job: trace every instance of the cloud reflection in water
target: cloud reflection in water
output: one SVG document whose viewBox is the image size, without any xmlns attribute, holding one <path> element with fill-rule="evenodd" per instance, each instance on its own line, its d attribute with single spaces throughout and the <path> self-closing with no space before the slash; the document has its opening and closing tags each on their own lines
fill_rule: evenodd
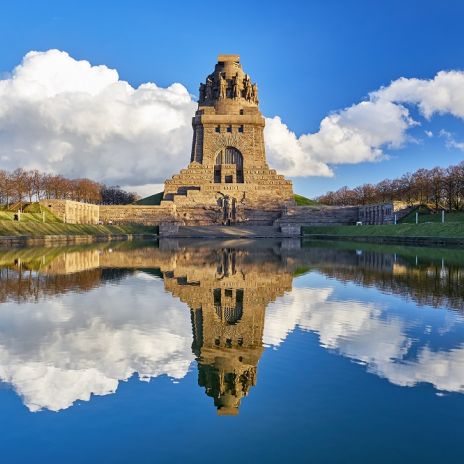
<svg viewBox="0 0 464 464">
<path fill-rule="evenodd" d="M 193 340 L 190 309 L 198 311 L 203 306 L 203 317 L 222 317 L 233 309 L 246 324 L 254 305 L 265 311 L 262 344 L 278 348 L 296 327 L 318 334 L 320 346 L 365 365 L 368 371 L 401 386 L 413 386 L 426 381 L 441 391 L 464 392 L 464 345 L 456 342 L 463 333 L 463 320 L 460 312 L 417 306 L 414 302 L 405 303 L 395 296 L 386 299 L 374 288 L 362 294 L 365 301 L 358 300 L 360 293 L 351 292 L 348 298 L 338 291 L 348 281 L 325 278 L 320 262 L 343 269 L 341 261 L 336 262 L 334 250 L 307 250 L 276 248 L 256 250 L 251 247 L 206 250 L 202 248 L 164 250 L 153 248 L 132 249 L 76 255 L 67 261 L 61 256 L 60 269 L 72 264 L 58 282 L 54 276 L 33 271 L 28 277 L 41 291 L 31 294 L 31 286 L 22 280 L 20 286 L 11 287 L 22 274 L 13 269 L 0 282 L 4 296 L 0 308 L 0 379 L 13 387 L 30 411 L 66 409 L 79 400 L 88 401 L 92 395 L 106 395 L 116 392 L 119 383 L 135 375 L 145 381 L 165 374 L 173 379 L 183 379 L 195 358 L 192 349 L 210 360 L 203 367 L 205 389 L 213 395 L 209 382 L 215 382 L 215 356 L 226 356 L 227 349 L 214 346 L 213 338 L 205 346 L 205 332 L 201 342 Z M 370 271 L 352 261 L 359 258 L 354 251 L 343 255 L 350 272 L 356 268 L 356 278 L 351 281 L 359 285 L 359 275 Z M 253 357 L 248 359 L 247 373 L 253 376 L 261 353 L 253 340 Z M 234 358 L 228 361 L 230 370 L 239 369 L 240 350 L 252 349 L 234 345 Z M 218 287 L 229 301 L 224 308 L 214 307 Z M 110 271 L 116 256 L 125 272 L 101 273 L 99 265 Z M 310 272 L 291 290 L 292 280 L 303 268 Z M 209 322 L 203 319 L 202 326 L 220 330 L 220 319 Z M 383 264 L 381 282 L 396 277 Z M 76 277 L 80 274 L 85 285 L 76 286 Z M 85 277 L 84 273 L 90 262 L 93 272 Z M 240 339 L 240 330 L 250 331 L 239 324 L 236 331 Z M 209 297 L 213 306 L 210 312 L 206 311 Z M 58 273 L 51 263 L 47 271 Z M 241 294 L 241 302 L 229 300 Z M 146 262 L 158 271 L 146 269 Z M 401 284 L 405 289 L 403 268 Z M 20 294 L 13 299 L 17 288 Z M 252 387 L 256 380 L 249 379 Z M 247 394 L 249 386 L 241 394 Z"/>
</svg>

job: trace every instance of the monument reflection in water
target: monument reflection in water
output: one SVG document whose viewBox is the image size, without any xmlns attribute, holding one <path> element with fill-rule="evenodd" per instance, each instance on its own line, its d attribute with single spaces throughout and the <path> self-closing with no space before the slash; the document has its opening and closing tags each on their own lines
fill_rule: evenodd
<svg viewBox="0 0 464 464">
<path fill-rule="evenodd" d="M 106 245 L 84 249 L 25 249 L 4 253 L 2 259 L 3 267 L 0 271 L 0 301 L 14 300 L 18 302 L 38 301 L 47 297 L 68 292 L 86 292 L 107 282 L 120 280 L 137 270 L 144 270 L 164 279 L 164 289 L 190 307 L 193 337 L 192 350 L 198 362 L 198 382 L 213 399 L 219 415 L 236 415 L 239 411 L 240 401 L 256 383 L 258 362 L 263 351 L 263 334 L 266 308 L 271 301 L 291 290 L 294 265 L 287 262 L 286 246 L 295 246 L 296 242 L 266 242 L 264 247 L 255 249 L 253 242 L 235 242 L 235 247 L 225 243 L 203 246 L 201 241 L 188 247 L 180 241 L 163 240 L 160 247 L 145 243 Z"/>
<path fill-rule="evenodd" d="M 449 336 L 455 345 L 429 351 L 419 349 L 413 335 L 407 333 L 406 327 L 431 324 L 427 321 L 403 322 L 401 314 L 388 315 L 379 304 L 332 300 L 332 291 L 326 283 L 320 288 L 292 289 L 294 277 L 310 272 L 341 282 L 376 288 L 387 294 L 397 294 L 418 304 L 453 309 L 459 317 L 452 324 L 462 328 L 461 314 L 464 298 L 464 273 L 459 253 L 388 248 L 382 252 L 341 244 L 307 244 L 301 248 L 299 241 L 288 240 L 272 242 L 234 241 L 227 242 L 163 240 L 160 244 L 132 243 L 106 244 L 74 248 L 29 248 L 0 252 L 0 303 L 39 304 L 46 301 L 53 308 L 59 295 L 74 295 L 78 298 L 111 284 L 93 308 L 84 303 L 87 312 L 59 309 L 49 318 L 52 329 L 45 327 L 41 308 L 39 320 L 32 308 L 13 316 L 19 319 L 13 328 L 5 306 L 0 332 L 0 377 L 20 394 L 31 411 L 65 409 L 78 399 L 89 399 L 91 394 L 103 395 L 115 392 L 119 381 L 127 379 L 136 372 L 143 380 L 165 373 L 174 378 L 183 378 L 190 361 L 182 347 L 188 340 L 174 314 L 172 324 L 151 320 L 152 314 L 163 310 L 163 295 L 148 298 L 154 309 L 139 316 L 131 311 L 102 307 L 115 304 L 122 294 L 105 303 L 123 282 L 135 275 L 158 279 L 162 278 L 165 292 L 189 306 L 193 336 L 189 341 L 198 366 L 198 383 L 214 401 L 219 415 L 238 415 L 241 401 L 257 383 L 258 364 L 263 353 L 263 343 L 278 345 L 296 327 L 319 334 L 321 345 L 367 365 L 368 370 L 398 385 L 414 385 L 419 382 L 430 382 L 439 390 L 463 392 L 464 368 L 459 360 L 464 344 L 455 342 L 462 333 L 462 329 Z M 174 356 L 160 355 L 158 345 L 164 341 L 169 346 Z M 268 314 L 270 304 L 280 298 L 285 304 L 278 315 L 274 306 Z M 117 336 L 112 333 L 106 347 L 105 328 L 116 325 Z M 63 399 L 48 398 L 46 390 L 56 388 Z M 49 345 L 57 346 L 57 340 L 63 341 L 58 355 L 50 354 Z M 99 341 L 86 327 L 97 327 L 102 322 Z M 96 351 L 86 355 L 78 336 Z M 75 386 L 89 375 L 85 392 Z M 453 366 L 453 375 L 442 371 L 444 364 Z M 106 365 L 98 365 L 93 357 L 107 360 Z M 66 351 L 66 362 L 62 364 L 61 353 Z M 451 323 L 448 319 L 445 330 L 450 332 Z M 121 339 L 121 345 L 114 346 L 114 339 Z M 136 304 L 138 289 L 131 298 Z M 427 356 L 425 367 L 420 356 Z M 166 338 L 166 332 L 175 337 Z"/>
<path fill-rule="evenodd" d="M 200 248 L 175 252 L 176 264 L 175 269 L 163 272 L 166 289 L 190 306 L 193 331 L 193 349 L 198 361 L 199 385 L 205 388 L 207 394 L 213 398 L 219 414 L 237 414 L 241 398 L 247 395 L 251 387 L 256 384 L 257 374 L 257 366 L 263 350 L 263 334 L 266 308 L 269 303 L 292 288 L 292 271 L 285 264 L 284 256 L 265 249 L 254 251 L 229 248 L 209 249 Z"/>
</svg>

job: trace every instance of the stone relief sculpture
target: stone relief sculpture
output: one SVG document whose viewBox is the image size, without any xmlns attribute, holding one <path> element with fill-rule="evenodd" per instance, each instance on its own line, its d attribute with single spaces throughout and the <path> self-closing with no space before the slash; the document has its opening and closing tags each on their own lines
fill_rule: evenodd
<svg viewBox="0 0 464 464">
<path fill-rule="evenodd" d="M 211 76 L 208 76 L 207 81 L 206 79 L 205 94 L 205 99 L 207 100 L 211 100 L 213 97 L 213 82 Z"/>
<path fill-rule="evenodd" d="M 226 98 L 227 88 L 227 82 L 225 78 L 221 73 L 219 76 L 219 98 L 223 99 Z"/>
<path fill-rule="evenodd" d="M 247 75 L 246 75 L 244 80 L 245 98 L 247 101 L 251 101 L 252 99 L 252 91 L 253 93 L 250 77 Z"/>
<path fill-rule="evenodd" d="M 218 203 L 222 211 L 222 225 L 230 225 L 236 223 L 236 199 L 228 195 L 224 195 L 219 198 Z"/>
<path fill-rule="evenodd" d="M 217 79 L 213 75 L 209 75 L 206 80 L 206 84 L 200 82 L 199 93 L 199 103 L 203 103 L 216 99 L 214 98 L 222 99 L 231 98 L 235 100 L 243 98 L 247 101 L 252 103 L 259 104 L 258 95 L 258 87 L 256 83 L 252 83 L 250 78 L 247 74 L 241 80 L 239 73 L 237 71 L 230 81 L 229 81 L 224 73 L 219 73 Z"/>
<path fill-rule="evenodd" d="M 238 72 L 237 72 L 233 79 L 232 94 L 233 98 L 236 99 L 240 98 L 241 96 L 241 90 L 239 77 Z"/>
<path fill-rule="evenodd" d="M 202 83 L 200 83 L 199 92 L 199 103 L 203 103 L 205 101 L 206 93 L 206 85 Z"/>
<path fill-rule="evenodd" d="M 252 98 L 253 102 L 257 104 L 259 103 L 258 98 L 258 87 L 256 83 L 255 83 L 253 84 L 252 85 Z"/>
</svg>

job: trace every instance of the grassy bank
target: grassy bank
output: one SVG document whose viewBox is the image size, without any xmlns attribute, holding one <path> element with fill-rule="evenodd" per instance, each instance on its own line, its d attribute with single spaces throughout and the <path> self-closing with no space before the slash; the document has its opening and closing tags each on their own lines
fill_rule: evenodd
<svg viewBox="0 0 464 464">
<path fill-rule="evenodd" d="M 61 223 L 62 221 L 49 210 L 38 203 L 33 203 L 25 206 L 23 211 L 20 215 L 21 221 L 28 222 L 38 222 L 43 223 L 45 218 L 45 223 Z M 0 221 L 14 221 L 16 213 L 17 212 L 7 211 L 4 209 L 0 209 Z"/>
<path fill-rule="evenodd" d="M 161 201 L 163 200 L 164 192 L 160 192 L 153 195 L 146 197 L 135 202 L 135 204 L 140 205 L 149 205 L 153 206 L 156 205 L 160 205 Z"/>
<path fill-rule="evenodd" d="M 387 225 L 344 226 L 331 226 L 309 227 L 303 227 L 302 231 L 303 235 L 337 235 L 351 237 L 428 237 L 453 238 L 464 238 L 464 224 L 460 223 L 429 223 L 425 224 L 409 224 Z"/>
<path fill-rule="evenodd" d="M 302 196 L 303 195 L 294 194 L 294 198 L 297 205 L 298 206 L 314 206 L 319 204 L 315 201 L 306 197 Z"/>
<path fill-rule="evenodd" d="M 428 212 L 423 209 L 419 209 L 418 220 L 419 224 L 431 222 L 436 223 L 441 223 L 442 219 L 442 215 L 441 212 L 435 213 Z M 460 211 L 455 211 L 451 212 L 445 212 L 445 223 L 459 223 L 464 224 L 464 212 Z M 415 224 L 416 220 L 416 212 L 412 212 L 399 221 L 402 223 L 411 223 Z"/>
<path fill-rule="evenodd" d="M 130 234 L 154 234 L 158 232 L 158 228 L 153 226 L 133 225 L 97 225 L 75 224 L 53 223 L 44 223 L 28 221 L 21 222 L 13 221 L 6 221 L 0 220 L 0 236 L 15 236 L 26 235 L 31 236 L 54 235 L 107 235 Z"/>
</svg>

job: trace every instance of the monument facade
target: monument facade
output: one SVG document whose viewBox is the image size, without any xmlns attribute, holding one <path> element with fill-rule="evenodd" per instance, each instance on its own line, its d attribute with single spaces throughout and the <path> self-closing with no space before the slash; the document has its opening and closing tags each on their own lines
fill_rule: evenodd
<svg viewBox="0 0 464 464">
<path fill-rule="evenodd" d="M 293 195 L 292 183 L 268 167 L 265 154 L 264 133 L 265 121 L 259 109 L 258 87 L 243 70 L 238 55 L 219 55 L 214 71 L 200 84 L 198 108 L 192 122 L 193 128 L 193 139 L 190 163 L 188 167 L 165 182 L 164 197 L 164 204 L 173 203 L 180 218 L 184 224 L 193 224 L 255 222 L 267 221 L 272 223 L 286 207 L 295 205 Z"/>
</svg>

